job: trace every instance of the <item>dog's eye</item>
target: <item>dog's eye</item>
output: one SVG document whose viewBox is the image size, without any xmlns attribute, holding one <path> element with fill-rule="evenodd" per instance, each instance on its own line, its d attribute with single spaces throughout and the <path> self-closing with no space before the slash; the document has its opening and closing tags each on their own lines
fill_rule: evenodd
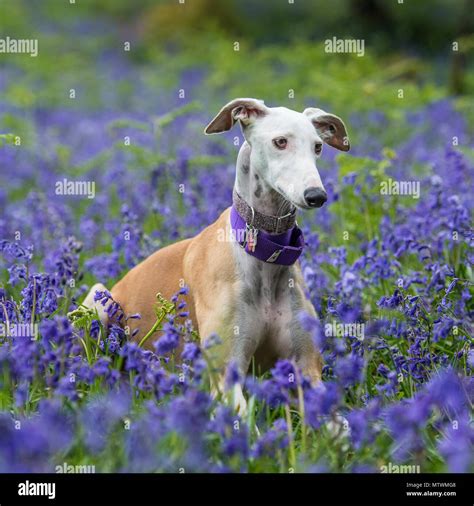
<svg viewBox="0 0 474 506">
<path fill-rule="evenodd" d="M 322 143 L 316 143 L 315 146 L 315 152 L 318 156 L 321 153 L 322 149 Z"/>
<path fill-rule="evenodd" d="M 283 137 L 281 137 L 279 138 L 273 139 L 273 143 L 276 148 L 282 150 L 286 148 L 287 146 L 287 139 Z"/>
</svg>

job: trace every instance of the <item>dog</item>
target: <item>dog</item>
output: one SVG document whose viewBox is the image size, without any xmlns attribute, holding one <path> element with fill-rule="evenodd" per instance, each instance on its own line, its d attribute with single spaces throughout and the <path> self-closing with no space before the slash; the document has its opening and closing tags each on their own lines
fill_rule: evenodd
<svg viewBox="0 0 474 506">
<path fill-rule="evenodd" d="M 292 359 L 314 385 L 321 380 L 322 360 L 310 333 L 302 327 L 299 316 L 302 311 L 316 317 L 316 312 L 307 297 L 298 258 L 304 249 L 303 235 L 296 223 L 296 211 L 320 208 L 328 198 L 316 165 L 325 143 L 341 151 L 348 151 L 350 146 L 346 128 L 341 118 L 317 108 L 307 108 L 301 113 L 282 107 L 268 108 L 263 101 L 251 98 L 237 98 L 224 106 L 205 129 L 205 134 L 216 134 L 230 130 L 236 122 L 240 123 L 245 140 L 238 153 L 232 206 L 225 210 L 216 221 L 195 236 L 160 249 L 131 270 L 111 290 L 112 298 L 119 303 L 125 314 L 140 313 L 141 319 L 130 323 L 130 331 L 137 341 L 150 330 L 156 319 L 154 308 L 158 292 L 168 299 L 185 284 L 190 289 L 184 297 L 192 321 L 202 341 L 216 333 L 221 339 L 217 358 L 222 388 L 227 368 L 231 363 L 242 378 L 247 374 L 252 357 L 261 371 L 268 370 L 279 358 Z M 95 290 L 106 290 L 102 284 L 95 284 L 84 302 L 85 307 L 97 308 L 103 324 L 107 323 L 108 316 L 101 305 L 94 301 Z M 234 405 L 239 410 L 245 411 L 246 402 L 239 382 L 234 391 Z M 149 347 L 161 336 L 157 331 L 145 344 Z"/>
</svg>

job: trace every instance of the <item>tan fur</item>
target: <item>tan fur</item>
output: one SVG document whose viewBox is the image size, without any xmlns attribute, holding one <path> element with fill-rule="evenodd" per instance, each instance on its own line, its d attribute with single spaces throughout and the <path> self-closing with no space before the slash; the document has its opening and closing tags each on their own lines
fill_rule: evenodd
<svg viewBox="0 0 474 506">
<path fill-rule="evenodd" d="M 231 254 L 230 244 L 226 242 L 219 242 L 218 230 L 225 230 L 228 220 L 229 208 L 220 215 L 219 219 L 196 236 L 173 244 L 159 250 L 129 271 L 111 290 L 112 296 L 121 306 L 126 316 L 140 312 L 141 320 L 131 319 L 127 321 L 131 335 L 136 328 L 140 330 L 135 336 L 135 340 L 140 340 L 151 328 L 156 320 L 154 308 L 157 302 L 156 294 L 161 293 L 168 301 L 185 283 L 189 288 L 189 295 L 181 297 L 186 301 L 191 320 L 203 339 L 213 332 L 225 335 L 225 319 L 232 307 L 233 299 L 232 284 L 236 281 Z M 156 333 L 146 342 L 146 347 L 150 349 L 160 334 Z"/>
</svg>

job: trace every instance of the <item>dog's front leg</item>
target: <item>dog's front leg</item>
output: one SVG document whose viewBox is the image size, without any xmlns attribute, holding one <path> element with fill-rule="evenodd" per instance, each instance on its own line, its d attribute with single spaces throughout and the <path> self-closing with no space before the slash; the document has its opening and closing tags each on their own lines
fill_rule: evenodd
<svg viewBox="0 0 474 506">
<path fill-rule="evenodd" d="M 247 334 L 233 336 L 229 352 L 223 359 L 224 366 L 220 378 L 220 389 L 230 400 L 233 408 L 241 416 L 247 415 L 247 402 L 243 393 L 243 388 L 246 376 L 247 375 L 251 360 L 254 355 L 258 345 L 258 341 L 250 336 L 253 334 Z M 233 329 L 238 329 L 238 324 Z"/>
<path fill-rule="evenodd" d="M 211 366 L 215 372 L 211 377 L 211 386 L 214 396 L 220 392 L 231 401 L 233 407 L 241 416 L 246 415 L 247 403 L 243 393 L 243 385 L 252 359 L 258 346 L 257 334 L 250 323 L 243 315 L 238 315 L 230 325 L 220 325 L 220 332 L 214 324 L 212 333 L 217 333 L 221 339 L 222 343 L 209 350 L 208 354 L 211 361 Z"/>
<path fill-rule="evenodd" d="M 309 378 L 313 386 L 317 384 L 321 381 L 322 373 L 322 368 L 323 362 L 320 354 L 316 349 L 314 345 L 311 341 L 311 336 L 305 336 L 303 339 L 303 350 L 296 359 L 297 366 L 301 369 L 302 373 L 305 377 Z"/>
<path fill-rule="evenodd" d="M 252 359 L 257 349 L 259 342 L 254 331 L 248 328 L 248 324 L 244 323 L 233 327 L 236 334 L 233 338 L 231 350 L 228 360 L 225 376 L 227 383 L 232 385 L 231 389 L 232 403 L 235 410 L 243 417 L 247 412 L 247 402 L 243 393 L 243 385 Z"/>
<path fill-rule="evenodd" d="M 292 357 L 304 376 L 310 379 L 312 385 L 316 385 L 321 381 L 322 375 L 323 361 L 320 352 L 317 347 L 311 332 L 303 328 L 298 315 L 291 324 Z M 305 299 L 302 301 L 303 311 L 315 318 L 317 318 L 314 308 L 310 302 Z"/>
</svg>

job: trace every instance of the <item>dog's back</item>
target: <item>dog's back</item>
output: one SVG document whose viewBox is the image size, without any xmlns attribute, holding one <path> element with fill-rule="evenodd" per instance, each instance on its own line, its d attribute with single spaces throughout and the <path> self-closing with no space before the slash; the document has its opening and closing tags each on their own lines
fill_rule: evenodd
<svg viewBox="0 0 474 506">
<path fill-rule="evenodd" d="M 139 340 L 146 335 L 156 321 L 155 309 L 157 302 L 156 294 L 160 293 L 168 301 L 183 285 L 184 280 L 183 265 L 183 258 L 189 246 L 193 239 L 186 239 L 160 249 L 132 269 L 110 290 L 114 300 L 119 303 L 126 317 L 139 312 L 141 319 L 128 319 L 126 323 L 129 327 L 130 335 L 134 335 L 134 340 Z M 194 319 L 194 306 L 191 295 L 185 295 L 181 297 L 187 302 L 187 309 L 190 313 L 191 318 Z M 146 348 L 151 348 L 152 343 L 156 340 L 158 334 L 154 334 L 146 343 Z M 137 328 L 138 332 L 133 334 Z"/>
<path fill-rule="evenodd" d="M 128 272 L 111 290 L 112 298 L 119 303 L 126 317 L 137 313 L 141 314 L 141 319 L 129 319 L 126 323 L 134 340 L 141 340 L 152 327 L 156 320 L 155 308 L 157 303 L 156 294 L 160 293 L 167 301 L 185 285 L 189 288 L 189 294 L 180 296 L 180 300 L 186 301 L 186 308 L 196 330 L 198 330 L 198 323 L 196 315 L 196 298 L 202 303 L 203 291 L 207 292 L 213 285 L 212 273 L 225 280 L 222 264 L 229 263 L 228 253 L 228 244 L 220 239 L 219 232 L 225 233 L 228 209 L 216 221 L 193 238 L 183 240 L 160 249 Z M 146 347 L 150 348 L 161 334 L 157 332 L 147 340 Z M 218 300 L 211 294 L 205 294 L 208 301 L 218 306 Z"/>
</svg>

